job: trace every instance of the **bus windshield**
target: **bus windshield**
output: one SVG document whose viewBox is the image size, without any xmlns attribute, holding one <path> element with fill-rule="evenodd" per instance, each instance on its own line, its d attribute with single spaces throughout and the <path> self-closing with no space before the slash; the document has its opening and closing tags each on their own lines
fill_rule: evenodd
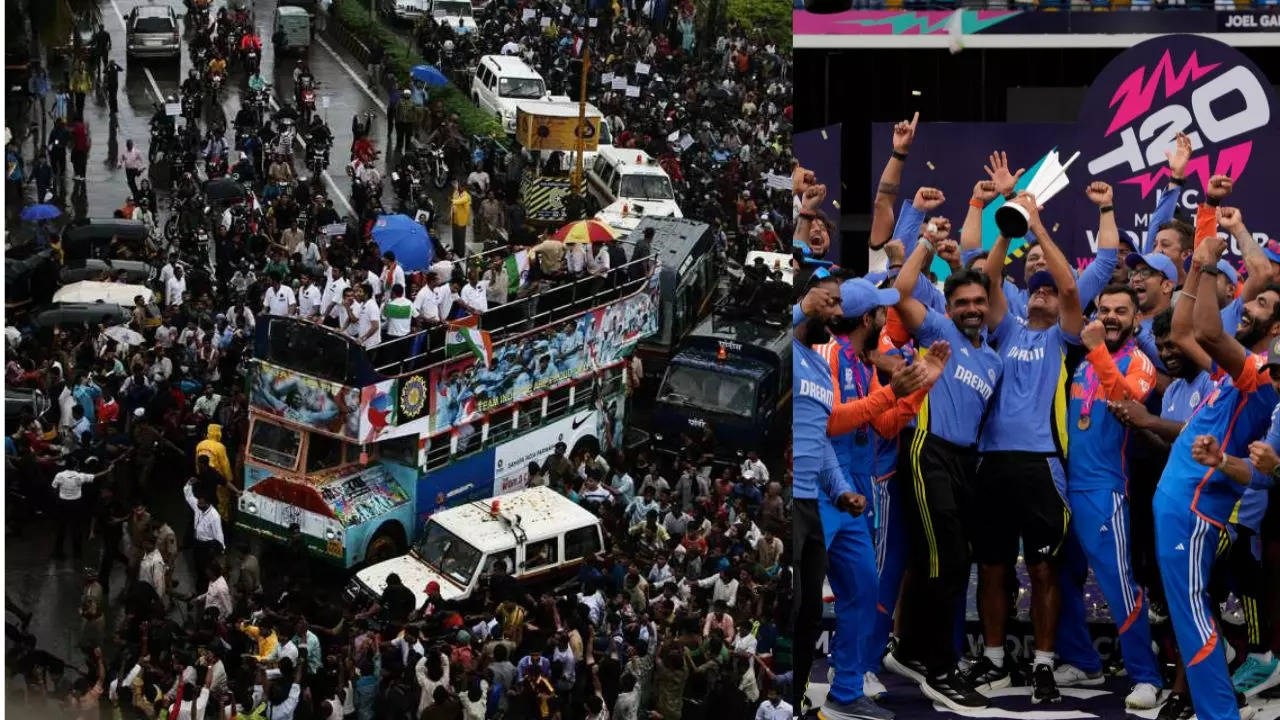
<svg viewBox="0 0 1280 720">
<path fill-rule="evenodd" d="M 665 379 L 658 400 L 677 405 L 683 405 L 746 418 L 752 418 L 756 393 L 756 383 L 753 379 L 702 368 L 684 365 L 672 365 Z"/>
<path fill-rule="evenodd" d="M 478 566 L 481 558 L 480 551 L 437 523 L 429 521 L 425 534 L 416 549 L 421 559 L 442 574 L 464 586 L 468 585 Z"/>
<path fill-rule="evenodd" d="M 254 424 L 249 451 L 250 458 L 281 468 L 292 470 L 295 466 L 302 435 L 297 431 L 258 419 Z"/>
</svg>

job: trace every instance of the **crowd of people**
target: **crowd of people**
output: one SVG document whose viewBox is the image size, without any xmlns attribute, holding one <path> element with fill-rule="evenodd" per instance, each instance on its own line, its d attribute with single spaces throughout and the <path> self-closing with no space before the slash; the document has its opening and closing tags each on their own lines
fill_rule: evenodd
<svg viewBox="0 0 1280 720">
<path fill-rule="evenodd" d="M 73 151 L 73 194 L 129 192 L 116 217 L 142 221 L 149 238 L 72 244 L 64 241 L 81 218 L 41 222 L 32 238 L 60 278 L 91 258 L 118 262 L 88 279 L 124 283 L 124 260 L 150 264 L 149 288 L 121 313 L 45 323 L 34 313 L 11 313 L 6 333 L 6 385 L 31 401 L 6 413 L 7 532 L 25 547 L 54 529 L 53 564 L 83 579 L 77 619 L 52 618 L 16 588 L 8 599 L 8 708 L 38 717 L 299 718 L 695 718 L 730 708 L 735 717 L 788 718 L 791 645 L 784 630 L 792 585 L 782 543 L 789 525 L 787 474 L 754 455 L 724 465 L 701 436 L 674 460 L 644 447 L 567 457 L 563 447 L 533 470 L 531 483 L 549 485 L 600 515 L 607 551 L 583 565 L 573 586 L 552 590 L 494 575 L 472 600 L 454 604 L 431 592 L 420 607 L 392 588 L 372 610 L 342 594 L 344 579 L 314 562 L 298 529 L 279 544 L 256 539 L 235 525 L 250 423 L 244 376 L 264 316 L 288 315 L 328 325 L 369 347 L 530 296 L 552 283 L 604 275 L 646 252 L 653 235 L 636 237 L 630 254 L 619 244 L 578 245 L 505 231 L 525 226 L 524 213 L 493 154 L 471 154 L 453 167 L 447 210 L 454 242 L 435 242 L 433 265 L 415 273 L 371 237 L 382 207 L 380 157 L 366 117 L 354 119 L 353 214 L 341 215 L 329 186 L 299 168 L 290 132 L 312 141 L 329 130 L 286 109 L 267 114 L 253 55 L 263 48 L 239 8 L 217 13 L 186 50 L 200 57 L 188 91 L 205 99 L 212 78 L 245 75 L 249 91 L 239 112 L 185 105 L 180 118 L 156 112 L 167 155 L 135 142 L 107 160 L 123 184 L 90 188 L 81 169 L 89 154 L 88 130 L 73 103 L 51 108 L 60 115 L 47 148 Z M 648 60 L 653 72 L 644 92 L 664 101 L 640 106 L 610 92 L 600 102 L 620 146 L 648 148 L 672 176 L 687 216 L 717 224 L 717 245 L 766 246 L 790 229 L 789 194 L 768 177 L 789 167 L 789 59 L 759 35 L 737 25 L 703 49 L 693 43 L 691 5 L 657 18 L 638 9 L 601 17 L 592 73 Z M 521 11 L 494 4 L 493 21 L 464 39 L 477 53 L 498 52 L 509 42 L 542 63 L 561 40 L 513 22 Z M 11 179 L 10 211 L 41 201 L 64 204 L 64 181 L 39 172 Z M 426 121 L 407 129 L 424 140 L 462 143 L 456 122 L 424 99 Z M 211 178 L 213 167 L 249 192 L 218 198 L 183 164 L 190 158 Z M 528 247 L 530 275 L 512 279 L 508 257 Z M 71 651 L 38 628 L 73 624 Z M 172 184 L 147 182 L 148 168 L 169 158 Z M 435 230 L 429 201 L 413 205 L 415 219 Z M 28 166 L 21 143 L 14 143 L 14 166 Z M 472 239 L 498 252 L 470 256 Z M 311 71 L 301 63 L 294 74 L 301 87 Z"/>
<path fill-rule="evenodd" d="M 1078 275 L 1050 234 L 1035 198 L 1014 189 L 1022 172 L 998 151 L 977 176 L 957 241 L 951 220 L 934 212 L 944 201 L 943 188 L 920 188 L 894 213 L 902 175 L 917 129 L 918 117 L 894 126 L 891 156 L 876 188 L 871 244 L 888 255 L 888 270 L 860 278 L 829 270 L 813 273 L 795 310 L 794 555 L 797 559 L 796 672 L 803 677 L 811 666 L 825 575 L 836 598 L 831 682 L 820 714 L 832 720 L 894 717 L 878 672 L 907 677 L 930 700 L 957 713 L 987 708 L 990 692 L 1016 683 L 1029 685 L 1033 704 L 1063 702 L 1062 687 L 1099 685 L 1118 673 L 1127 678 L 1126 711 L 1158 709 L 1160 719 L 1250 717 L 1250 699 L 1280 683 L 1276 506 L 1268 501 L 1279 459 L 1280 415 L 1273 361 L 1280 352 L 1280 254 L 1245 229 L 1245 209 L 1230 206 L 1231 177 L 1209 177 L 1193 217 L 1179 217 L 1179 200 L 1194 178 L 1186 173 L 1192 142 L 1180 133 L 1168 154 L 1169 179 L 1139 245 L 1118 233 L 1114 192 L 1105 182 L 1090 182 L 1083 190 L 1098 208 L 1096 257 Z M 1009 236 L 983 249 L 983 210 L 1000 196 L 1022 210 L 1030 223 L 1021 284 L 1007 276 Z M 826 188 L 801 168 L 795 177 L 800 206 L 796 240 L 819 252 L 832 228 L 820 210 Z M 1012 602 L 1019 596 L 1014 564 L 1023 564 L 1029 577 L 1033 647 L 1017 659 L 1005 647 Z M 1091 639 L 1084 593 L 1090 571 L 1114 622 L 1118 650 L 1105 664 Z M 959 646 L 968 586 L 975 562 L 983 649 L 973 657 Z M 1245 608 L 1241 631 L 1220 618 L 1228 592 Z M 941 288 L 928 274 L 935 255 L 950 267 Z M 1244 273 L 1223 256 L 1229 241 L 1240 249 Z"/>
</svg>

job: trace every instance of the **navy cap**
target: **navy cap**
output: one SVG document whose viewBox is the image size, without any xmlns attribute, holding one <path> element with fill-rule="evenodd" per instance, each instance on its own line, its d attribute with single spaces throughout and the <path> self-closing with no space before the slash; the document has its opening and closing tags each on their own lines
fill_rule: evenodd
<svg viewBox="0 0 1280 720">
<path fill-rule="evenodd" d="M 1264 370 L 1274 367 L 1280 367 L 1280 336 L 1277 336 L 1269 345 L 1267 353 L 1267 359 L 1263 366 Z"/>
<path fill-rule="evenodd" d="M 897 303 L 900 297 L 897 289 L 878 289 L 874 284 L 863 278 L 856 278 L 845 281 L 840 287 L 843 314 L 847 317 L 856 317 L 861 316 L 879 307 L 890 306 Z"/>
<path fill-rule="evenodd" d="M 1033 293 L 1041 287 L 1051 287 L 1056 290 L 1056 283 L 1051 273 L 1046 270 L 1041 270 L 1034 273 L 1027 281 L 1028 289 L 1028 293 Z"/>
<path fill-rule="evenodd" d="M 1135 253 L 1126 256 L 1125 261 L 1127 266 L 1132 269 L 1136 269 L 1141 263 L 1163 274 L 1168 280 L 1176 284 L 1178 280 L 1178 274 L 1177 269 L 1172 260 L 1162 253 L 1153 252 L 1143 255 L 1139 255 Z"/>
<path fill-rule="evenodd" d="M 1280 242 L 1273 238 L 1261 244 L 1262 249 L 1270 262 L 1280 264 Z"/>
</svg>

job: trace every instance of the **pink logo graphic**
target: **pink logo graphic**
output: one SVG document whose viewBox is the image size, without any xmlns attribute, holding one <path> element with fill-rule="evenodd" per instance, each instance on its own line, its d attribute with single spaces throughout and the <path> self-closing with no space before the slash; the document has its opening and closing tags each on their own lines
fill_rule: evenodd
<svg viewBox="0 0 1280 720">
<path fill-rule="evenodd" d="M 1221 64 L 1217 63 L 1201 66 L 1198 60 L 1196 52 L 1192 51 L 1188 59 L 1179 72 L 1175 72 L 1170 52 L 1166 50 L 1149 77 L 1146 67 L 1139 67 L 1121 82 L 1110 102 L 1109 107 L 1119 105 L 1105 134 L 1109 135 L 1150 110 L 1159 84 L 1163 78 L 1165 99 L 1171 98 L 1186 86 L 1188 79 L 1198 80 Z"/>
<path fill-rule="evenodd" d="M 1186 172 L 1188 176 L 1195 175 L 1199 180 L 1200 187 L 1208 187 L 1209 179 L 1214 175 L 1228 175 L 1233 181 L 1237 181 L 1247 165 L 1253 145 L 1251 140 L 1219 151 L 1215 168 L 1211 173 L 1209 169 L 1210 159 L 1208 154 L 1190 157 Z M 1161 166 L 1151 173 L 1141 173 L 1131 178 L 1119 181 L 1123 184 L 1135 184 L 1139 186 L 1143 198 L 1147 197 L 1153 189 L 1159 186 L 1164 179 L 1171 176 L 1167 166 Z"/>
</svg>

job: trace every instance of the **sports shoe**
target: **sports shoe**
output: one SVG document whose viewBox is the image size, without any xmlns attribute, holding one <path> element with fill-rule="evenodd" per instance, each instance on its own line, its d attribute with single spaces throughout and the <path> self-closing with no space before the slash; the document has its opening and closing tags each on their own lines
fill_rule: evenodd
<svg viewBox="0 0 1280 720">
<path fill-rule="evenodd" d="M 1161 601 L 1151 598 L 1148 604 L 1148 619 L 1151 624 L 1159 624 L 1167 621 L 1169 617 L 1167 608 Z"/>
<path fill-rule="evenodd" d="M 1168 696 L 1157 716 L 1157 720 L 1190 720 L 1194 714 L 1194 710 L 1189 694 L 1175 692 Z"/>
<path fill-rule="evenodd" d="M 1011 683 L 1010 674 L 1003 664 L 998 666 L 989 658 L 984 655 L 974 660 L 968 669 L 964 674 L 967 681 L 974 689 L 981 691 L 989 691 L 1009 687 Z"/>
<path fill-rule="evenodd" d="M 870 698 L 863 696 L 848 704 L 838 704 L 828 699 L 818 711 L 817 716 L 819 720 L 894 720 L 895 716 L 892 712 L 879 706 Z"/>
<path fill-rule="evenodd" d="M 1261 659 L 1256 655 L 1250 654 L 1246 658 L 1243 663 L 1233 674 L 1232 680 L 1235 691 L 1242 693 L 1247 697 L 1253 697 L 1270 688 L 1280 684 L 1280 660 L 1273 656 L 1269 661 Z"/>
<path fill-rule="evenodd" d="M 884 669 L 909 679 L 918 684 L 922 683 L 927 674 L 927 669 L 922 662 L 901 657 L 897 650 L 884 656 Z"/>
<path fill-rule="evenodd" d="M 1153 685 L 1148 683 L 1138 683 L 1125 699 L 1125 707 L 1129 709 L 1142 710 L 1154 709 L 1159 703 L 1161 693 L 1160 689 Z"/>
<path fill-rule="evenodd" d="M 920 687 L 924 695 L 938 703 L 956 712 L 964 712 L 988 707 L 988 700 L 975 690 L 966 677 L 953 667 L 946 675 L 939 677 L 927 677 Z"/>
<path fill-rule="evenodd" d="M 1062 698 L 1055 681 L 1054 669 L 1047 664 L 1039 664 L 1034 667 L 1032 674 L 1032 683 L 1033 691 L 1031 700 L 1033 704 L 1060 702 Z"/>
<path fill-rule="evenodd" d="M 1103 674 L 1107 676 L 1118 677 L 1127 677 L 1127 670 L 1122 656 L 1115 652 L 1103 665 Z"/>
<path fill-rule="evenodd" d="M 1237 654 L 1235 648 L 1230 642 L 1226 642 L 1224 650 L 1228 666 L 1233 664 Z"/>
<path fill-rule="evenodd" d="M 1105 679 L 1101 671 L 1087 672 L 1078 668 L 1073 665 L 1064 663 L 1059 665 L 1053 672 L 1054 680 L 1057 686 L 1066 687 L 1093 686 L 1103 685 Z"/>
<path fill-rule="evenodd" d="M 864 674 L 864 683 L 863 690 L 864 696 L 870 697 L 874 700 L 878 700 L 888 691 L 875 673 L 869 671 Z"/>
</svg>

